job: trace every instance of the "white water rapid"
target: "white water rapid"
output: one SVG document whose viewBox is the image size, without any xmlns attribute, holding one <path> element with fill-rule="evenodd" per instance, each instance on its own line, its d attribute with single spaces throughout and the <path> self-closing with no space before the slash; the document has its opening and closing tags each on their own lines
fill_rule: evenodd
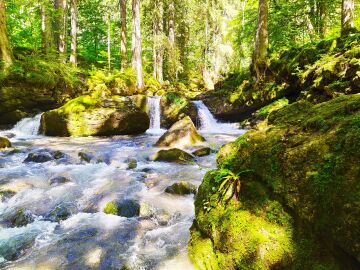
<svg viewBox="0 0 360 270">
<path fill-rule="evenodd" d="M 22 136 L 35 136 L 39 134 L 40 122 L 41 118 L 41 114 L 37 114 L 37 115 L 33 117 L 25 118 L 21 120 L 15 125 L 11 131 L 16 134 Z"/>
<path fill-rule="evenodd" d="M 149 134 L 162 134 L 166 131 L 162 129 L 161 128 L 161 107 L 160 105 L 161 97 L 155 96 L 151 97 L 148 97 L 147 100 L 149 110 L 150 122 L 150 127 L 148 131 L 146 132 Z"/>
<path fill-rule="evenodd" d="M 202 101 L 193 101 L 197 108 L 198 109 L 199 131 L 204 133 L 221 134 L 241 134 L 245 131 L 235 126 L 238 124 L 225 123 L 221 123 L 217 121 L 209 110 L 206 106 Z"/>
</svg>

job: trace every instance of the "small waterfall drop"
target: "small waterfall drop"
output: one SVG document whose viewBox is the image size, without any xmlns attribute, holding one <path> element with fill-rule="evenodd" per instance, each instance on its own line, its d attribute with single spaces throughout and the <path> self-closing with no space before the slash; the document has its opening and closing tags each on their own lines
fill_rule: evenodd
<svg viewBox="0 0 360 270">
<path fill-rule="evenodd" d="M 33 117 L 25 118 L 21 120 L 13 127 L 12 131 L 16 134 L 22 135 L 26 135 L 35 136 L 39 134 L 41 115 L 42 114 L 39 114 Z"/>
<path fill-rule="evenodd" d="M 198 112 L 199 126 L 199 130 L 206 133 L 231 134 L 240 134 L 244 133 L 244 130 L 235 127 L 236 124 L 226 123 L 221 123 L 217 121 L 210 111 L 202 101 L 193 101 L 193 102 L 197 108 Z"/>
<path fill-rule="evenodd" d="M 151 97 L 147 97 L 147 102 L 149 110 L 150 122 L 150 127 L 147 132 L 147 133 L 152 134 L 161 134 L 165 132 L 165 130 L 161 129 L 161 107 L 160 105 L 161 97 L 157 96 L 153 96 Z"/>
</svg>

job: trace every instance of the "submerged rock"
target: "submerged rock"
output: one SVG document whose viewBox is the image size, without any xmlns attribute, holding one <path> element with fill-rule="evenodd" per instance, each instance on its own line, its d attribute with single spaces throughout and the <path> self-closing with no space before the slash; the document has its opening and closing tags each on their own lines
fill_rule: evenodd
<svg viewBox="0 0 360 270">
<path fill-rule="evenodd" d="M 128 164 L 127 170 L 128 169 L 135 169 L 137 166 L 137 160 L 133 158 L 129 158 L 131 159 L 127 159 L 126 161 Z"/>
<path fill-rule="evenodd" d="M 32 214 L 29 210 L 23 209 L 17 209 L 16 212 L 11 215 L 8 220 L 10 220 L 9 221 L 13 227 L 21 227 L 33 222 L 34 220 L 34 218 Z"/>
<path fill-rule="evenodd" d="M 15 195 L 16 195 L 16 192 L 11 190 L 0 190 L 0 202 L 2 202 L 6 201 Z"/>
<path fill-rule="evenodd" d="M 11 142 L 9 141 L 10 140 L 4 137 L 0 137 L 0 149 L 3 148 L 10 148 L 11 146 Z"/>
<path fill-rule="evenodd" d="M 166 133 L 162 135 L 155 145 L 155 146 L 160 147 L 170 147 L 183 148 L 190 147 L 196 145 L 203 145 L 206 139 L 198 133 L 195 126 L 190 118 L 191 117 L 185 117 L 179 121 L 174 124 Z"/>
<path fill-rule="evenodd" d="M 192 152 L 192 155 L 200 157 L 206 156 L 211 154 L 211 150 L 212 152 L 211 148 L 207 147 L 203 147 L 205 148 L 201 148 L 196 150 Z"/>
<path fill-rule="evenodd" d="M 117 200 L 107 203 L 104 209 L 104 213 L 109 214 L 121 216 L 129 218 L 131 217 L 135 217 L 140 215 L 140 203 L 135 200 L 131 200 L 125 199 L 127 200 L 117 201 Z"/>
<path fill-rule="evenodd" d="M 166 193 L 178 195 L 185 195 L 196 194 L 197 187 L 194 185 L 186 181 L 182 181 L 180 182 L 179 182 L 167 187 L 165 190 Z"/>
<path fill-rule="evenodd" d="M 53 160 L 53 156 L 49 153 L 43 152 L 39 152 L 41 153 L 32 153 L 28 154 L 28 155 L 24 161 L 24 163 L 34 162 L 35 163 L 44 163 Z"/>
<path fill-rule="evenodd" d="M 360 262 L 360 235 L 358 231 L 360 220 L 360 209 L 358 205 L 360 194 L 359 178 L 360 172 L 360 94 L 340 97 L 314 106 L 306 102 L 296 102 L 270 114 L 268 119 L 270 126 L 257 131 L 251 131 L 223 147 L 218 154 L 218 170 L 211 171 L 206 174 L 196 196 L 195 205 L 196 218 L 191 229 L 191 239 L 189 243 L 189 256 L 198 269 L 236 269 L 240 266 L 250 269 L 311 269 L 315 266 L 325 269 L 358 269 Z M 239 175 L 241 182 L 239 202 L 232 200 L 226 201 L 220 187 L 222 177 Z M 232 169 L 231 173 L 226 174 L 228 168 Z"/>
<path fill-rule="evenodd" d="M 77 212 L 77 208 L 74 204 L 70 203 L 63 203 L 57 206 L 45 216 L 45 219 L 54 222 L 59 222 L 67 219 L 72 215 Z"/>
<path fill-rule="evenodd" d="M 145 132 L 149 127 L 149 119 L 148 115 L 134 104 L 130 98 L 103 99 L 92 96 L 81 96 L 70 101 L 61 108 L 43 113 L 41 120 L 41 129 L 45 135 L 52 136 L 74 136 L 78 137 L 85 136 L 102 136 L 139 134 Z"/>
<path fill-rule="evenodd" d="M 61 176 L 56 176 L 58 177 L 51 178 L 49 181 L 50 186 L 56 186 L 70 182 L 71 182 L 71 180 L 65 177 Z"/>
<path fill-rule="evenodd" d="M 154 161 L 164 161 L 168 162 L 185 163 L 192 161 L 194 158 L 192 155 L 182 150 L 177 148 L 172 148 L 174 149 L 162 150 L 158 151 L 151 159 Z"/>
</svg>

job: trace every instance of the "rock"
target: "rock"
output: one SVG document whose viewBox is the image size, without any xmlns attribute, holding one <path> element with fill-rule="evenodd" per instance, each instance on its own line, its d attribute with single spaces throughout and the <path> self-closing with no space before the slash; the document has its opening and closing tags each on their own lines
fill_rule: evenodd
<svg viewBox="0 0 360 270">
<path fill-rule="evenodd" d="M 268 118 L 270 127 L 250 131 L 233 142 L 222 147 L 217 156 L 218 170 L 211 171 L 206 174 L 195 198 L 195 221 L 191 229 L 191 239 L 189 243 L 189 256 L 197 269 L 236 269 L 239 261 L 243 267 L 250 269 L 295 269 L 299 265 L 304 269 L 312 269 L 314 265 L 328 269 L 357 269 L 360 261 L 360 236 L 358 232 L 360 221 L 359 199 L 360 195 L 359 179 L 360 171 L 360 94 L 341 97 L 315 105 L 302 101 L 295 102 L 271 113 Z M 224 177 L 224 168 L 232 168 L 231 174 L 240 174 L 241 188 L 238 200 L 225 200 L 220 188 L 219 178 Z"/>
<path fill-rule="evenodd" d="M 133 158 L 129 158 L 131 159 L 127 159 L 126 161 L 128 164 L 127 170 L 128 169 L 135 169 L 137 166 L 137 160 Z"/>
<path fill-rule="evenodd" d="M 174 92 L 170 92 L 161 98 L 161 104 L 160 102 L 162 114 L 161 119 L 161 126 L 166 128 L 170 128 L 173 124 L 185 117 L 188 116 L 192 119 L 193 122 L 196 122 L 197 116 L 198 114 L 196 106 L 187 98 L 179 94 Z"/>
<path fill-rule="evenodd" d="M 90 163 L 91 161 L 94 157 L 95 156 L 91 153 L 85 152 L 80 152 L 78 153 L 78 157 L 79 157 L 81 161 L 86 161 L 84 162 Z"/>
<path fill-rule="evenodd" d="M 171 215 L 169 213 L 164 210 L 160 210 L 157 214 L 156 212 L 156 219 L 158 223 L 160 226 L 164 226 L 168 225 L 168 224 L 171 219 Z"/>
<path fill-rule="evenodd" d="M 200 157 L 206 156 L 211 154 L 211 150 L 212 152 L 211 148 L 207 147 L 203 147 L 205 148 L 201 148 L 192 152 L 192 155 Z"/>
<path fill-rule="evenodd" d="M 192 155 L 182 150 L 177 148 L 172 148 L 174 149 L 162 150 L 158 151 L 151 159 L 154 161 L 163 161 L 170 162 L 183 163 L 187 163 L 193 160 L 194 158 Z"/>
<path fill-rule="evenodd" d="M 106 204 L 105 208 L 103 209 L 104 213 L 109 214 L 121 216 L 129 218 L 139 216 L 140 212 L 140 205 L 137 201 L 133 200 L 131 200 L 125 199 L 127 200 L 117 201 L 112 201 Z"/>
<path fill-rule="evenodd" d="M 86 136 L 98 136 L 129 135 L 144 133 L 149 127 L 150 121 L 148 115 L 134 104 L 130 98 L 105 99 L 97 98 L 90 96 L 81 96 L 70 101 L 62 107 L 55 110 L 49 111 L 43 114 L 41 120 L 41 129 L 44 134 L 50 136 L 73 136 L 77 137 Z"/>
<path fill-rule="evenodd" d="M 21 209 L 17 209 L 16 211 L 9 219 L 10 222 L 13 227 L 21 227 L 33 222 L 34 220 L 34 218 L 32 214 L 29 210 Z"/>
<path fill-rule="evenodd" d="M 22 162 L 27 163 L 31 162 L 38 163 L 44 163 L 53 160 L 53 156 L 49 153 L 43 152 L 39 152 L 41 153 L 29 153 L 25 160 Z"/>
<path fill-rule="evenodd" d="M 191 117 L 185 117 L 177 122 L 164 134 L 160 138 L 154 146 L 161 147 L 171 147 L 184 148 L 196 145 L 203 145 L 205 141 L 204 137 L 201 136 L 197 131 L 195 126 L 190 118 Z"/>
<path fill-rule="evenodd" d="M 71 182 L 71 180 L 65 177 L 61 176 L 56 176 L 58 177 L 51 178 L 49 181 L 50 186 L 56 186 L 70 182 Z"/>
<path fill-rule="evenodd" d="M 15 192 L 11 190 L 1 190 L 0 193 L 0 202 L 2 202 L 6 201 L 15 195 L 16 195 L 16 192 Z"/>
<path fill-rule="evenodd" d="M 52 211 L 45 216 L 45 219 L 54 222 L 59 222 L 67 219 L 72 215 L 77 212 L 77 209 L 75 205 L 71 203 L 62 203 L 54 208 Z"/>
<path fill-rule="evenodd" d="M 7 138 L 1 137 L 0 138 L 0 149 L 3 148 L 9 148 L 11 147 L 11 143 Z"/>
<path fill-rule="evenodd" d="M 156 211 L 157 210 L 153 208 L 153 207 L 146 203 L 142 202 L 141 201 L 140 206 L 139 216 L 143 218 L 149 218 L 153 217 Z"/>
<path fill-rule="evenodd" d="M 166 193 L 178 195 L 185 195 L 196 194 L 197 187 L 194 185 L 186 181 L 182 181 L 180 182 L 179 182 L 167 187 L 165 190 Z"/>
</svg>

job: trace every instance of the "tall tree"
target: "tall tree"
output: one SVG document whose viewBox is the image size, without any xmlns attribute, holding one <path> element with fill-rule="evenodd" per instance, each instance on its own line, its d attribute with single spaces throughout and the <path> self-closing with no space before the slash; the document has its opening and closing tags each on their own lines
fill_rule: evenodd
<svg viewBox="0 0 360 270">
<path fill-rule="evenodd" d="M 121 27 L 121 31 L 120 38 L 121 36 L 120 47 L 120 53 L 121 69 L 123 70 L 126 68 L 128 60 L 127 57 L 127 34 L 126 36 L 127 30 L 127 20 L 126 4 L 126 0 L 120 0 L 120 13 Z"/>
<path fill-rule="evenodd" d="M 40 8 L 41 10 L 41 19 L 42 41 L 42 48 L 44 53 L 47 54 L 55 52 L 55 42 L 54 37 L 55 37 L 53 29 L 52 17 L 53 13 L 53 7 L 50 1 L 51 0 L 43 0 Z"/>
<path fill-rule="evenodd" d="M 71 0 L 71 44 L 71 49 L 70 62 L 74 64 L 75 65 L 77 65 L 77 17 L 78 13 L 77 8 L 77 0 Z"/>
<path fill-rule="evenodd" d="M 163 81 L 163 59 L 164 55 L 162 37 L 163 39 L 163 1 L 161 0 L 155 0 L 153 21 L 153 32 L 154 36 L 153 53 L 153 62 L 154 78 L 156 78 L 161 84 Z"/>
<path fill-rule="evenodd" d="M 66 35 L 67 31 L 66 27 L 67 19 L 67 0 L 55 0 L 55 8 L 57 12 L 57 37 L 58 51 L 62 60 L 65 61 L 65 56 L 64 56 L 66 49 Z"/>
<path fill-rule="evenodd" d="M 7 30 L 6 13 L 4 0 L 0 0 L 0 59 L 3 63 L 3 70 L 5 70 L 11 66 L 13 62 L 12 50 L 11 49 L 7 34 Z"/>
<path fill-rule="evenodd" d="M 354 0 L 342 0 L 342 23 L 341 32 L 342 36 L 344 36 L 348 34 L 353 30 L 354 26 L 354 11 L 355 7 Z"/>
<path fill-rule="evenodd" d="M 141 41 L 140 8 L 140 0 L 132 0 L 132 66 L 136 73 L 137 77 L 137 88 L 142 88 L 143 86 L 142 62 L 142 54 Z"/>
<path fill-rule="evenodd" d="M 108 62 L 108 66 L 109 72 L 111 69 L 111 14 L 108 10 L 107 19 L 107 52 Z"/>
<path fill-rule="evenodd" d="M 259 0 L 257 30 L 256 34 L 255 49 L 253 59 L 253 63 L 256 74 L 257 82 L 261 82 L 264 78 L 267 65 L 267 53 L 269 40 L 268 39 L 268 10 L 269 12 L 268 0 Z"/>
</svg>

